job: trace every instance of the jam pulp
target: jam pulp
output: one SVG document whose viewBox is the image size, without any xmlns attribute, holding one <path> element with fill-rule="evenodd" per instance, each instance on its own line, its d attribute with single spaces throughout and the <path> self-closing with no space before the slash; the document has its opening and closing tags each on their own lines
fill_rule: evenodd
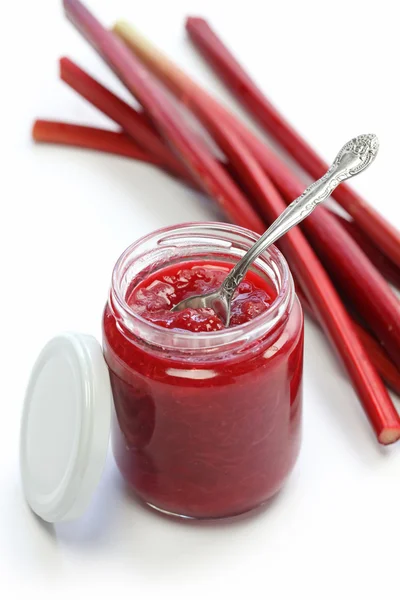
<svg viewBox="0 0 400 600">
<path fill-rule="evenodd" d="M 208 332 L 222 330 L 224 325 L 211 308 L 200 308 L 196 309 L 188 308 L 178 312 L 171 312 L 172 308 L 182 301 L 192 296 L 205 294 L 216 290 L 222 283 L 233 266 L 226 263 L 201 264 L 197 262 L 180 264 L 158 271 L 136 287 L 128 296 L 127 301 L 136 314 L 160 326 L 170 329 L 178 329 L 195 332 Z M 232 302 L 231 309 L 230 327 L 243 324 L 255 318 L 267 310 L 276 295 L 272 289 L 267 286 L 267 282 L 255 273 L 250 271 L 238 287 Z"/>
<path fill-rule="evenodd" d="M 263 337 L 211 352 L 204 350 L 185 353 L 153 345 L 120 328 L 110 303 L 106 306 L 103 325 L 104 354 L 109 367 L 116 416 L 113 433 L 114 454 L 121 473 L 140 498 L 150 505 L 168 513 L 195 518 L 218 518 L 234 516 L 259 506 L 280 489 L 296 460 L 300 442 L 303 323 L 301 308 L 296 297 L 291 306 Z M 175 332 L 221 332 L 223 325 L 212 311 L 190 310 L 172 313 L 170 308 L 184 298 L 216 289 L 232 266 L 214 261 L 171 265 L 152 274 L 126 294 L 126 301 L 133 311 L 149 321 L 166 329 L 166 335 L 173 336 Z M 242 283 L 233 301 L 230 327 L 240 326 L 266 311 L 277 294 L 260 275 L 250 272 Z"/>
</svg>

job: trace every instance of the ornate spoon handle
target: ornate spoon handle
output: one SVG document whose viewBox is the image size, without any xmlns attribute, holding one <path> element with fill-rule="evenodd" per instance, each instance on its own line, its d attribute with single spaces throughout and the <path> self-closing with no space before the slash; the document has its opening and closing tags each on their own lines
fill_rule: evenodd
<svg viewBox="0 0 400 600">
<path fill-rule="evenodd" d="M 305 219 L 319 204 L 327 199 L 341 182 L 356 175 L 369 166 L 375 158 L 379 147 L 378 138 L 372 134 L 359 136 L 351 140 L 341 149 L 332 165 L 324 176 L 309 186 L 302 195 L 295 199 L 273 223 L 254 245 L 233 268 L 222 285 L 223 291 L 230 299 L 251 265 L 258 256 L 285 233 Z"/>
</svg>

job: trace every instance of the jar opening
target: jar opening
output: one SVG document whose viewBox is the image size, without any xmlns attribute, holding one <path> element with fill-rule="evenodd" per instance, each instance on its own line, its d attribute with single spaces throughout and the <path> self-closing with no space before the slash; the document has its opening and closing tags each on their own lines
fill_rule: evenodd
<svg viewBox="0 0 400 600">
<path fill-rule="evenodd" d="M 253 264 L 253 270 L 263 277 L 275 289 L 276 297 L 266 311 L 247 323 L 218 331 L 196 333 L 167 329 L 146 320 L 134 311 L 127 301 L 127 297 L 132 289 L 156 271 L 164 267 L 187 261 L 204 260 L 216 260 L 229 263 L 236 263 L 259 237 L 255 234 L 241 227 L 220 223 L 190 223 L 159 230 L 140 239 L 125 250 L 117 262 L 113 272 L 110 296 L 110 305 L 121 331 L 126 335 L 130 334 L 149 344 L 176 351 L 191 352 L 218 349 L 220 350 L 239 342 L 247 343 L 265 336 L 290 311 L 294 298 L 294 290 L 293 281 L 287 264 L 281 253 L 273 246 L 261 255 Z"/>
</svg>

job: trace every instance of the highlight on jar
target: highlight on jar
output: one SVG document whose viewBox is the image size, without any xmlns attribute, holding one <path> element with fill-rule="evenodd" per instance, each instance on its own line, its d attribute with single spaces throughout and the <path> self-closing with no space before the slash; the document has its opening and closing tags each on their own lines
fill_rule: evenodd
<svg viewBox="0 0 400 600">
<path fill-rule="evenodd" d="M 282 488 L 298 458 L 301 440 L 303 353 L 303 310 L 320 325 L 337 354 L 363 408 L 378 443 L 388 445 L 400 439 L 400 418 L 388 389 L 400 394 L 400 304 L 392 286 L 400 289 L 400 233 L 343 182 L 363 172 L 374 162 L 380 145 L 374 134 L 358 135 L 343 146 L 329 168 L 267 100 L 204 20 L 190 17 L 186 25 L 191 40 L 267 132 L 314 181 L 307 189 L 294 171 L 237 118 L 123 21 L 110 30 L 102 26 L 79 0 L 63 0 L 66 15 L 82 35 L 94 46 L 141 106 L 137 111 L 66 58 L 60 60 L 61 79 L 118 125 L 119 132 L 77 124 L 40 120 L 33 127 L 33 140 L 112 153 L 149 163 L 213 199 L 223 212 L 228 223 L 187 223 L 160 229 L 132 243 L 116 262 L 104 311 L 102 345 L 92 335 L 76 332 L 58 334 L 45 345 L 33 368 L 26 392 L 21 425 L 20 462 L 24 493 L 32 510 L 46 522 L 77 520 L 87 509 L 101 479 L 111 439 L 116 465 L 136 501 L 176 518 L 205 519 L 232 518 L 261 507 Z M 209 134 L 224 159 L 199 139 L 189 120 L 182 119 L 177 107 L 180 101 Z M 163 90 L 163 85 L 176 97 L 176 103 Z M 319 206 L 330 198 L 330 206 Z"/>
</svg>

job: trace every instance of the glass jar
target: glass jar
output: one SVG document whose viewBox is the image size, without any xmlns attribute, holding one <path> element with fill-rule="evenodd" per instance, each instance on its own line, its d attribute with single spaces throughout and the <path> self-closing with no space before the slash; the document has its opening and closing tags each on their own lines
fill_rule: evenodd
<svg viewBox="0 0 400 600">
<path fill-rule="evenodd" d="M 103 348 L 110 375 L 115 407 L 113 447 L 117 464 L 125 480 L 145 503 L 161 511 L 178 516 L 209 519 L 235 516 L 260 506 L 281 488 L 297 458 L 300 442 L 302 393 L 303 315 L 286 261 L 276 248 L 272 247 L 254 263 L 254 270 L 265 278 L 276 291 L 276 298 L 266 312 L 243 325 L 210 333 L 195 333 L 166 329 L 147 321 L 132 311 L 125 300 L 132 288 L 158 269 L 188 260 L 236 262 L 258 238 L 254 234 L 239 227 L 217 223 L 184 225 L 160 230 L 139 240 L 125 251 L 115 266 L 109 300 L 105 308 L 103 326 Z"/>
</svg>

